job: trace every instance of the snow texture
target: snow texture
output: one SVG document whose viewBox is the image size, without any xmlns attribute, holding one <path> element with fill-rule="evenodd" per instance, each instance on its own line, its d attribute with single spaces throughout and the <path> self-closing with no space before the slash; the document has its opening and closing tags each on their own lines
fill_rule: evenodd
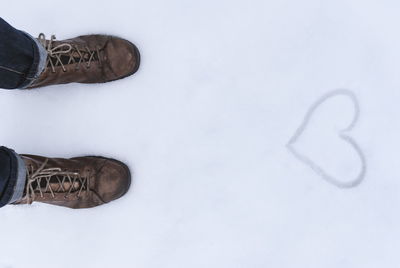
<svg viewBox="0 0 400 268">
<path fill-rule="evenodd" d="M 0 15 L 14 26 L 36 36 L 41 32 L 64 39 L 84 34 L 103 33 L 121 36 L 135 43 L 142 53 L 142 64 L 138 73 L 126 79 L 102 85 L 63 85 L 27 91 L 0 91 L 1 121 L 0 143 L 20 152 L 57 157 L 103 155 L 127 162 L 134 174 L 132 187 L 126 196 L 105 206 L 84 210 L 73 210 L 41 204 L 29 206 L 8 206 L 0 210 L 0 268 L 74 268 L 78 267 L 161 268 L 263 268 L 267 267 L 348 268 L 400 267 L 400 169 L 398 153 L 400 146 L 400 49 L 398 1 L 344 0 L 279 0 L 219 0 L 215 1 L 153 0 L 73 0 L 58 2 L 48 0 L 20 1 L 4 1 Z M 334 94 L 320 103 L 321 98 L 337 89 L 346 90 L 355 100 Z M 289 142 L 312 109 L 308 122 L 293 144 Z M 323 170 L 319 172 L 293 154 L 293 149 Z M 339 187 L 325 178 L 324 173 L 351 187 Z M 351 183 L 364 169 L 366 173 L 356 185 Z M 366 164 L 352 145 L 343 136 L 356 143 Z"/>
</svg>

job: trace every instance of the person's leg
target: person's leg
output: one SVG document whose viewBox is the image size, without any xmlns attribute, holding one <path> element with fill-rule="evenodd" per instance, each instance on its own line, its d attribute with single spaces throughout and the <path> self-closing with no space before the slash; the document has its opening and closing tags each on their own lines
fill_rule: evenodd
<svg viewBox="0 0 400 268">
<path fill-rule="evenodd" d="M 0 147 L 0 207 L 10 204 L 14 205 L 29 204 L 33 202 L 39 202 L 71 208 L 89 208 L 105 204 L 121 197 L 128 191 L 131 183 L 131 176 L 129 168 L 126 164 L 114 159 L 97 156 L 77 157 L 69 159 L 44 157 L 36 155 L 19 154 L 8 148 L 4 147 Z"/>
<path fill-rule="evenodd" d="M 46 68 L 36 80 L 26 88 L 30 88 L 28 89 L 52 85 L 71 83 L 102 83 L 109 82 L 124 78 L 133 74 L 138 70 L 140 63 L 140 55 L 139 51 L 135 45 L 127 40 L 115 36 L 94 34 L 80 36 L 70 39 L 59 41 L 56 40 L 54 34 L 49 40 L 45 38 L 44 34 L 40 34 L 38 39 L 48 53 Z"/>
<path fill-rule="evenodd" d="M 16 29 L 0 18 L 0 88 L 11 89 L 24 88 L 30 85 L 40 74 L 43 71 L 47 56 L 45 49 L 32 37 L 26 33 Z"/>
<path fill-rule="evenodd" d="M 8 202 L 14 205 L 29 204 L 33 202 L 38 202 L 71 208 L 89 208 L 105 204 L 121 197 L 128 191 L 131 183 L 131 175 L 128 166 L 120 161 L 113 159 L 104 157 L 96 156 L 76 157 L 68 159 L 60 158 L 53 158 L 35 155 L 19 154 L 26 166 L 26 186 L 22 198 L 14 202 Z"/>
<path fill-rule="evenodd" d="M 138 70 L 140 63 L 140 53 L 136 46 L 127 40 L 112 35 L 86 35 L 61 41 L 56 41 L 54 35 L 47 41 L 42 33 L 37 39 L 22 31 L 16 29 L 0 18 L 0 88 L 10 89 L 21 88 L 34 88 L 57 84 L 74 83 L 104 83 L 124 78 L 133 74 Z"/>
<path fill-rule="evenodd" d="M 8 148 L 4 147 L 0 147 L 0 208 L 8 204 L 13 203 L 19 200 L 23 197 L 24 190 L 26 182 L 26 173 L 25 164 L 21 156 L 20 156 L 12 150 Z"/>
</svg>

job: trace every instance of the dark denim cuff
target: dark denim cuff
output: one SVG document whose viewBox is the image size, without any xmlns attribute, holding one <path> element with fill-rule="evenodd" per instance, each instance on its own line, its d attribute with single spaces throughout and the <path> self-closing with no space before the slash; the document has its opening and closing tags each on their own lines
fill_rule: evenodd
<svg viewBox="0 0 400 268">
<path fill-rule="evenodd" d="M 13 196 L 18 177 L 18 160 L 14 151 L 1 145 L 0 150 L 0 208 L 8 204 Z"/>
<path fill-rule="evenodd" d="M 31 44 L 33 49 L 33 61 L 31 66 L 27 74 L 26 75 L 25 79 L 21 85 L 17 88 L 24 88 L 30 84 L 31 84 L 34 79 L 36 79 L 36 74 L 37 74 L 40 61 L 40 52 L 36 42 L 33 40 L 31 36 L 22 31 L 19 31 L 22 33 L 31 40 Z"/>
</svg>

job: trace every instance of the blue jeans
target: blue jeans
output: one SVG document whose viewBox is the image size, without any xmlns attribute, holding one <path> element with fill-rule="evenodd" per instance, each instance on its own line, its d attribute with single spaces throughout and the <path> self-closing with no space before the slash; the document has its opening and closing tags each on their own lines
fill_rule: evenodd
<svg viewBox="0 0 400 268">
<path fill-rule="evenodd" d="M 12 203 L 21 199 L 23 195 L 26 182 L 26 169 L 25 164 L 21 157 L 11 149 L 4 147 L 0 147 L 0 207 Z"/>
<path fill-rule="evenodd" d="M 36 40 L 28 34 L 14 28 L 1 18 L 0 19 L 0 88 L 7 89 L 25 88 L 31 84 L 40 74 L 44 69 L 47 56 L 46 50 Z"/>
</svg>

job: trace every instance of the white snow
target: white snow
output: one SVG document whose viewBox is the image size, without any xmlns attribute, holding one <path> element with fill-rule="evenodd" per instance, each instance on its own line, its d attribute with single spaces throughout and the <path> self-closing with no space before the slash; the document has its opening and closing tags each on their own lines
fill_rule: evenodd
<svg viewBox="0 0 400 268">
<path fill-rule="evenodd" d="M 319 0 L 256 0 L 252 1 L 224 0 L 213 1 L 155 0 L 74 0 L 64 1 L 37 0 L 33 1 L 4 1 L 0 15 L 11 24 L 36 36 L 41 32 L 62 39 L 90 33 L 103 33 L 121 36 L 137 44 L 142 54 L 141 68 L 135 75 L 123 80 L 101 85 L 63 85 L 28 91 L 0 91 L 1 121 L 0 143 L 23 153 L 68 157 L 93 154 L 114 157 L 126 162 L 134 173 L 134 182 L 126 197 L 96 209 L 74 210 L 40 204 L 29 206 L 8 206 L 0 209 L 0 268 L 90 267 L 191 268 L 257 268 L 274 267 L 341 268 L 400 267 L 400 167 L 399 162 L 400 138 L 400 47 L 398 1 L 344 0 L 329 1 Z M 286 145 L 312 104 L 325 94 L 340 87 L 354 92 L 360 106 L 360 118 L 349 134 L 357 143 L 366 157 L 367 171 L 364 181 L 357 187 L 342 189 L 330 184 L 289 152 Z M 295 147 L 310 155 L 331 173 L 345 180 L 356 175 L 361 165 L 351 148 L 334 135 L 348 124 L 354 110 L 344 99 L 331 99 L 312 119 L 307 134 Z"/>
</svg>

